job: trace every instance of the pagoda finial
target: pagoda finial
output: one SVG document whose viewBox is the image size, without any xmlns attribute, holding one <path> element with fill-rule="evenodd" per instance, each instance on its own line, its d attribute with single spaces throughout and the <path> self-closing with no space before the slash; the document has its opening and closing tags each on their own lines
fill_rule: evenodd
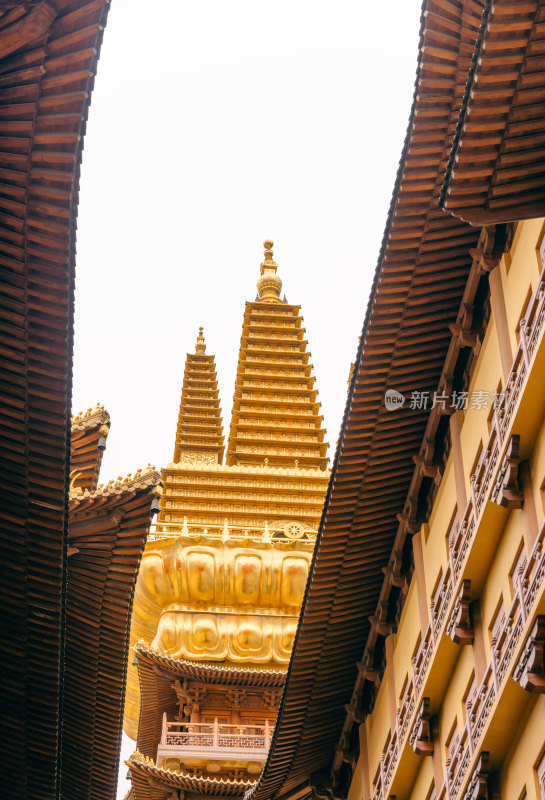
<svg viewBox="0 0 545 800">
<path fill-rule="evenodd" d="M 195 353 L 200 355 L 204 355 L 206 351 L 206 346 L 203 333 L 203 327 L 199 327 L 199 332 L 196 343 L 195 348 Z"/>
<path fill-rule="evenodd" d="M 260 266 L 260 277 L 257 283 L 259 301 L 269 303 L 281 303 L 280 294 L 282 286 L 282 282 L 277 273 L 277 265 L 273 258 L 273 252 L 272 248 L 274 244 L 272 240 L 265 240 L 263 244 L 265 249 L 264 256 L 264 260 Z"/>
</svg>

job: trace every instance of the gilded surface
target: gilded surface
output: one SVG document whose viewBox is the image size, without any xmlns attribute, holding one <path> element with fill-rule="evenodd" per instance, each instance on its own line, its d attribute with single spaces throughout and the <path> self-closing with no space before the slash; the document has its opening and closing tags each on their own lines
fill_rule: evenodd
<svg viewBox="0 0 545 800">
<path fill-rule="evenodd" d="M 267 667 L 288 665 L 329 476 L 323 426 L 298 306 L 290 306 L 280 296 L 282 283 L 276 272 L 271 241 L 267 241 L 258 285 L 259 301 L 246 304 L 226 465 L 222 463 L 223 441 L 220 404 L 213 356 L 207 355 L 201 329 L 197 338 L 196 353 L 187 355 L 173 461 L 165 470 L 161 512 L 145 549 L 135 591 L 130 646 L 141 640 L 162 655 L 196 662 Z M 129 657 L 124 730 L 135 739 L 140 709 L 137 669 Z"/>
<path fill-rule="evenodd" d="M 165 611 L 160 618 L 156 635 L 151 646 L 161 654 L 179 658 L 227 660 L 236 663 L 271 664 L 288 664 L 297 625 L 297 617 L 266 617 L 255 615 L 233 615 L 185 612 L 181 611 Z"/>
</svg>

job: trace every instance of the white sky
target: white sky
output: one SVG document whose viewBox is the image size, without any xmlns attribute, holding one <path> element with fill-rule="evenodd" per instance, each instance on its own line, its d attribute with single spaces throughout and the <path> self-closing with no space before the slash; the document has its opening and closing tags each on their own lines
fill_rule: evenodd
<svg viewBox="0 0 545 800">
<path fill-rule="evenodd" d="M 309 0 L 176 2 L 172 0 L 113 0 L 103 45 L 85 140 L 78 225 L 73 412 L 101 402 L 111 414 L 112 424 L 100 480 L 127 474 L 150 461 L 160 468 L 171 461 L 185 356 L 193 348 L 199 324 L 204 326 L 208 352 L 216 355 L 225 435 L 228 431 L 245 299 L 254 300 L 265 238 L 273 238 L 275 257 L 289 303 L 301 303 L 332 457 L 345 403 L 349 366 L 355 355 L 412 102 L 418 43 L 421 0 Z"/>
</svg>

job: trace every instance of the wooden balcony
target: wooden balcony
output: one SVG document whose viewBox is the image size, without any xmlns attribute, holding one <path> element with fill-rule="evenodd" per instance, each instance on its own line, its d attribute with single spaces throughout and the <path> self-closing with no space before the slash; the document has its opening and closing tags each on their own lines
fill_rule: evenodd
<svg viewBox="0 0 545 800">
<path fill-rule="evenodd" d="M 270 746 L 273 729 L 266 720 L 265 725 L 220 724 L 216 718 L 214 723 L 191 723 L 169 722 L 164 715 L 161 740 L 157 752 L 157 766 L 162 767 L 165 760 L 174 758 L 183 763 L 201 760 L 223 762 L 265 762 Z"/>
<path fill-rule="evenodd" d="M 452 756 L 447 762 L 447 775 L 441 796 L 455 800 L 466 780 L 473 755 L 479 748 L 480 741 L 497 699 L 514 668 L 514 655 L 536 600 L 545 582 L 545 528 L 544 524 L 529 557 L 516 581 L 513 601 L 492 644 L 491 658 L 479 687 L 474 701 L 468 710 L 468 718 Z M 379 778 L 375 784 L 372 800 L 385 800 L 394 777 L 396 768 L 407 741 L 413 715 L 440 637 L 444 632 L 447 611 L 452 604 L 452 593 L 448 590 L 452 585 L 452 562 L 440 580 L 430 607 L 432 618 L 425 635 L 412 662 L 413 674 L 408 681 L 397 715 L 396 728 L 386 744 L 381 760 Z"/>
</svg>

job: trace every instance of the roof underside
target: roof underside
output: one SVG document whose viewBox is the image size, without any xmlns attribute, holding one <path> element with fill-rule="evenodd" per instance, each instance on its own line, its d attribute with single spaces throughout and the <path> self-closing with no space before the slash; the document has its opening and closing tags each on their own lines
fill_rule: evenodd
<svg viewBox="0 0 545 800">
<path fill-rule="evenodd" d="M 430 0 L 423 5 L 420 50 L 414 104 L 352 382 L 343 427 L 299 627 L 269 759 L 253 797 L 263 800 L 274 797 L 310 794 L 309 777 L 329 767 L 339 738 L 357 673 L 356 668 L 370 630 L 369 617 L 375 613 L 388 561 L 415 466 L 412 456 L 419 451 L 429 412 L 404 408 L 393 413 L 384 409 L 384 391 L 394 389 L 409 397 L 412 391 L 433 392 L 437 387 L 451 338 L 448 325 L 455 321 L 472 262 L 468 251 L 477 244 L 479 231 L 439 211 L 438 201 L 481 19 L 483 2 Z"/>
<path fill-rule="evenodd" d="M 5 492 L 0 510 L 0 558 L 3 573 L 0 588 L 4 650 L 1 676 L 3 691 L 2 723 L 3 755 L 8 763 L 16 765 L 2 779 L 3 798 L 53 798 L 58 794 L 61 663 L 63 636 L 67 530 L 66 493 L 68 485 L 75 229 L 82 140 L 109 1 L 57 0 L 53 3 L 4 3 L 0 12 L 0 278 L 1 289 L 0 330 L 2 361 L 0 376 L 0 454 Z"/>
<path fill-rule="evenodd" d="M 454 215 L 474 224 L 487 224 L 541 216 L 545 213 L 545 0 L 488 0 L 485 11 L 485 23 L 482 27 L 463 107 L 441 198 L 445 208 Z"/>
</svg>

